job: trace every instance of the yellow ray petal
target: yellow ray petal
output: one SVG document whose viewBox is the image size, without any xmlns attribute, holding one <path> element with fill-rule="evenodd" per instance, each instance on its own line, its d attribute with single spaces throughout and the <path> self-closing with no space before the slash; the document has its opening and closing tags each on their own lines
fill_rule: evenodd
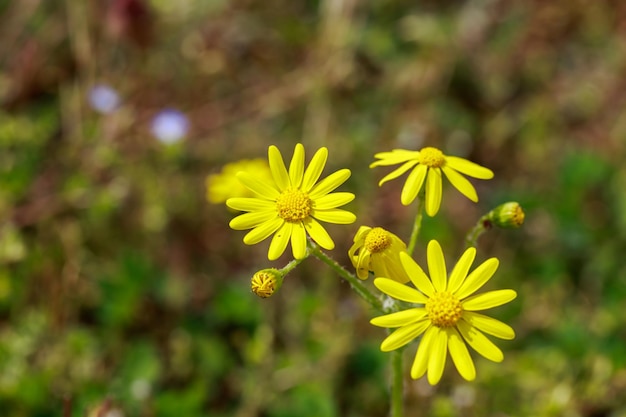
<svg viewBox="0 0 626 417">
<path fill-rule="evenodd" d="M 440 207 L 442 192 L 442 187 L 441 168 L 430 168 L 427 175 L 425 197 L 426 201 L 425 208 L 427 214 L 431 217 L 436 215 Z"/>
<path fill-rule="evenodd" d="M 424 165 L 418 165 L 409 175 L 403 187 L 401 194 L 401 203 L 404 205 L 409 205 L 416 197 L 421 189 L 425 179 L 428 171 L 428 167 Z"/>
<path fill-rule="evenodd" d="M 483 179 L 490 179 L 494 177 L 493 173 L 490 169 L 486 168 L 462 158 L 451 156 L 446 156 L 446 161 L 447 165 L 463 174 L 467 175 L 474 178 Z"/>
<path fill-rule="evenodd" d="M 381 351 L 386 352 L 395 350 L 409 343 L 421 334 L 430 326 L 430 322 L 427 320 L 422 320 L 422 321 L 404 326 L 396 330 L 384 339 L 380 347 Z"/>
<path fill-rule="evenodd" d="M 268 157 L 270 169 L 272 176 L 278 187 L 282 191 L 290 186 L 290 181 L 288 173 L 281 154 L 279 150 L 276 146 L 272 145 L 268 148 Z"/>
<path fill-rule="evenodd" d="M 461 300 L 472 294 L 485 284 L 494 274 L 498 268 L 499 262 L 497 258 L 490 258 L 477 267 L 474 271 L 467 276 L 456 293 L 456 296 Z"/>
<path fill-rule="evenodd" d="M 311 237 L 318 245 L 325 249 L 330 250 L 334 249 L 334 243 L 332 239 L 328 233 L 325 229 L 321 224 L 311 217 L 308 217 L 304 222 L 304 226 Z"/>
<path fill-rule="evenodd" d="M 250 231 L 245 235 L 243 239 L 244 243 L 248 245 L 252 245 L 260 242 L 268 237 L 282 226 L 284 220 L 280 218 L 276 218 L 274 219 L 263 223 Z"/>
<path fill-rule="evenodd" d="M 509 289 L 504 289 L 484 293 L 472 296 L 462 301 L 463 309 L 467 311 L 477 311 L 491 308 L 502 305 L 516 298 L 516 291 Z"/>
<path fill-rule="evenodd" d="M 370 164 L 370 168 L 381 166 L 385 166 L 394 165 L 405 162 L 412 159 L 417 159 L 419 156 L 419 152 L 415 151 L 400 149 L 395 149 L 389 152 L 383 152 L 375 154 L 374 157 L 379 160 L 374 162 Z"/>
<path fill-rule="evenodd" d="M 411 376 L 413 379 L 417 379 L 421 377 L 425 374 L 428 367 L 429 360 L 429 356 L 431 352 L 430 346 L 434 338 L 438 333 L 440 329 L 435 326 L 430 326 L 425 332 L 420 342 L 411 370 Z"/>
<path fill-rule="evenodd" d="M 473 262 L 475 258 L 476 254 L 476 249 L 470 246 L 463 254 L 451 272 L 448 284 L 448 291 L 455 293 L 459 288 L 466 277 Z"/>
<path fill-rule="evenodd" d="M 313 205 L 314 209 L 322 210 L 336 208 L 344 205 L 354 200 L 355 196 L 353 193 L 345 192 L 339 192 L 335 193 L 328 194 L 313 201 Z"/>
<path fill-rule="evenodd" d="M 258 180 L 254 175 L 247 172 L 240 171 L 236 176 L 239 180 L 242 183 L 248 188 L 261 197 L 270 200 L 274 200 L 281 194 L 278 190 L 274 185 L 270 185 Z"/>
<path fill-rule="evenodd" d="M 319 178 L 325 166 L 327 159 L 328 155 L 328 151 L 326 147 L 322 147 L 316 152 L 308 166 L 304 174 L 303 182 L 301 187 L 304 192 L 309 192 L 315 184 Z"/>
<path fill-rule="evenodd" d="M 234 198 L 230 198 L 226 201 L 226 205 L 235 210 L 252 212 L 253 211 L 276 210 L 276 205 L 275 201 L 268 200 L 256 198 L 250 198 L 236 197 Z"/>
<path fill-rule="evenodd" d="M 465 340 L 474 350 L 487 359 L 496 362 L 501 362 L 504 357 L 502 351 L 477 329 L 462 319 L 457 322 L 457 328 Z"/>
<path fill-rule="evenodd" d="M 293 224 L 291 235 L 291 239 L 292 253 L 295 259 L 303 259 L 306 255 L 307 238 L 306 233 L 304 226 L 301 222 Z"/>
<path fill-rule="evenodd" d="M 350 177 L 351 173 L 350 169 L 342 169 L 330 175 L 322 180 L 313 187 L 309 193 L 309 197 L 313 200 L 316 200 L 325 195 L 331 192 L 342 184 Z"/>
<path fill-rule="evenodd" d="M 428 298 L 415 289 L 388 278 L 381 277 L 374 280 L 374 285 L 381 291 L 390 296 L 399 300 L 420 304 L 425 304 L 428 300 Z"/>
<path fill-rule="evenodd" d="M 413 260 L 409 254 L 405 252 L 402 252 L 399 254 L 401 263 L 410 279 L 413 283 L 417 289 L 427 296 L 432 297 L 435 291 L 431 281 L 430 280 L 423 271 L 421 267 Z"/>
<path fill-rule="evenodd" d="M 298 143 L 295 148 L 289 168 L 289 176 L 292 187 L 296 188 L 300 188 L 302 181 L 303 177 L 305 156 L 304 148 L 302 144 Z"/>
<path fill-rule="evenodd" d="M 275 260 L 279 258 L 284 252 L 290 239 L 291 235 L 292 227 L 292 223 L 284 222 L 282 226 L 277 230 L 270 244 L 268 252 L 268 260 Z"/>
<path fill-rule="evenodd" d="M 316 210 L 312 213 L 313 217 L 318 220 L 330 223 L 339 224 L 351 224 L 355 222 L 356 216 L 352 213 L 348 211 L 339 209 L 330 209 L 328 210 Z"/>
<path fill-rule="evenodd" d="M 430 356 L 428 364 L 428 372 L 427 377 L 430 384 L 435 385 L 440 381 L 445 365 L 447 354 L 447 350 L 448 334 L 443 330 L 438 328 L 438 333 L 434 336 L 430 346 Z"/>
<path fill-rule="evenodd" d="M 381 186 L 385 183 L 396 178 L 397 178 L 405 173 L 413 167 L 419 162 L 415 160 L 412 160 L 405 163 L 401 166 L 388 174 L 379 181 L 378 185 Z"/>
<path fill-rule="evenodd" d="M 447 272 L 443 252 L 439 243 L 435 240 L 431 240 L 428 245 L 427 250 L 427 259 L 430 276 L 434 287 L 438 292 L 442 292 L 446 290 Z"/>
<path fill-rule="evenodd" d="M 442 169 L 444 173 L 452 185 L 459 191 L 469 199 L 474 202 L 478 202 L 478 197 L 475 189 L 473 185 L 464 177 L 452 168 L 447 166 L 443 166 Z"/>
<path fill-rule="evenodd" d="M 370 320 L 370 323 L 378 327 L 393 328 L 404 326 L 423 320 L 427 317 L 427 311 L 423 308 L 412 308 L 409 309 L 377 317 Z"/>
<path fill-rule="evenodd" d="M 232 219 L 229 224 L 230 227 L 235 230 L 244 230 L 254 228 L 267 221 L 269 221 L 278 217 L 276 210 L 265 210 L 267 211 L 262 211 L 242 214 Z"/>
<path fill-rule="evenodd" d="M 504 340 L 512 340 L 515 336 L 514 330 L 508 325 L 498 320 L 475 312 L 465 311 L 463 314 L 463 319 L 473 326 L 485 333 L 486 333 Z"/>
<path fill-rule="evenodd" d="M 455 328 L 448 328 L 446 331 L 448 335 L 448 349 L 454 364 L 460 374 L 465 380 L 470 381 L 474 380 L 476 376 L 475 366 L 465 343 L 458 332 Z"/>
</svg>

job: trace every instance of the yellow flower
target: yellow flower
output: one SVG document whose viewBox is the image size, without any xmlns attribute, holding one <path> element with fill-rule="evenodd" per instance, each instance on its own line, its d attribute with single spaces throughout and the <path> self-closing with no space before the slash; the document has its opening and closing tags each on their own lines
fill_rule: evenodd
<svg viewBox="0 0 626 417">
<path fill-rule="evenodd" d="M 406 252 L 406 245 L 400 238 L 382 228 L 378 227 L 373 228 L 366 226 L 361 226 L 354 237 L 354 243 L 348 252 L 351 261 L 357 272 L 357 276 L 361 279 L 367 279 L 369 271 L 373 271 L 374 275 L 378 277 L 388 277 L 402 283 L 408 282 L 409 278 L 401 265 L 399 256 L 400 252 Z"/>
<path fill-rule="evenodd" d="M 507 202 L 497 207 L 489 213 L 489 219 L 497 226 L 503 228 L 518 228 L 522 226 L 525 218 L 525 214 L 521 206 L 516 202 Z"/>
<path fill-rule="evenodd" d="M 432 217 L 438 213 L 442 195 L 442 172 L 456 189 L 472 201 L 477 202 L 478 197 L 474 187 L 462 174 L 479 179 L 491 179 L 494 175 L 492 171 L 486 168 L 462 158 L 444 155 L 440 150 L 432 147 L 426 147 L 418 151 L 400 149 L 379 153 L 374 156 L 379 160 L 370 164 L 370 168 L 381 166 L 395 165 L 402 163 L 403 165 L 388 174 L 379 182 L 379 186 L 388 181 L 397 178 L 413 168 L 406 181 L 401 194 L 401 201 L 403 205 L 408 205 L 416 198 L 425 180 L 426 184 L 425 196 L 426 202 L 425 208 L 428 215 Z"/>
<path fill-rule="evenodd" d="M 211 174 L 205 179 L 206 191 L 206 197 L 209 202 L 215 204 L 220 204 L 225 202 L 228 198 L 237 197 L 251 197 L 255 194 L 237 179 L 236 174 L 241 171 L 250 172 L 254 172 L 258 179 L 265 181 L 270 181 L 272 177 L 267 160 L 260 159 L 246 159 L 226 164 L 220 173 Z"/>
<path fill-rule="evenodd" d="M 262 298 L 266 298 L 270 297 L 281 287 L 283 280 L 283 276 L 281 272 L 273 268 L 258 271 L 254 274 L 251 280 L 251 290 L 257 295 Z"/>
<path fill-rule="evenodd" d="M 491 291 L 476 295 L 472 295 L 492 277 L 498 266 L 498 259 L 490 258 L 467 275 L 476 255 L 475 247 L 467 249 L 461 257 L 448 278 L 443 253 L 438 242 L 433 240 L 428 243 L 427 254 L 430 279 L 407 253 L 400 253 L 401 262 L 417 290 L 387 278 L 378 278 L 373 282 L 379 290 L 398 300 L 423 305 L 371 319 L 371 323 L 377 326 L 397 329 L 382 342 L 381 351 L 390 351 L 400 348 L 419 336 L 423 334 L 411 370 L 411 378 L 421 378 L 428 370 L 428 380 L 431 385 L 438 383 L 442 375 L 448 351 L 460 375 L 467 380 L 475 379 L 475 367 L 467 348 L 466 343 L 484 357 L 495 362 L 502 362 L 503 352 L 482 333 L 508 340 L 513 339 L 515 335 L 511 327 L 495 319 L 476 312 L 504 304 L 516 298 L 516 292 L 510 289 Z"/>
<path fill-rule="evenodd" d="M 243 239 L 245 244 L 252 245 L 260 242 L 274 234 L 268 252 L 268 258 L 273 261 L 281 256 L 290 241 L 294 258 L 301 259 L 306 256 L 307 233 L 321 247 L 329 250 L 334 248 L 334 242 L 325 229 L 318 221 L 340 224 L 349 224 L 355 221 L 356 217 L 353 213 L 336 208 L 354 200 L 354 194 L 346 192 L 330 193 L 348 179 L 351 173 L 349 169 L 342 169 L 317 182 L 324 168 L 329 153 L 324 146 L 316 152 L 306 170 L 304 169 L 305 159 L 303 144 L 297 144 L 288 171 L 278 147 L 270 146 L 268 152 L 272 180 L 268 182 L 262 180 L 253 172 L 239 172 L 236 177 L 257 196 L 252 198 L 229 198 L 226 203 L 229 208 L 249 212 L 232 219 L 229 226 L 236 230 L 252 229 Z"/>
</svg>

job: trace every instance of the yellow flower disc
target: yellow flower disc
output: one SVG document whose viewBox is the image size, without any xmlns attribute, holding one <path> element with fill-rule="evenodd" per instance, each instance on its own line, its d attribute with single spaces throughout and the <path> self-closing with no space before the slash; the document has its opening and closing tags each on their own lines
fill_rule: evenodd
<svg viewBox="0 0 626 417">
<path fill-rule="evenodd" d="M 392 241 L 391 237 L 387 231 L 379 227 L 375 227 L 368 233 L 365 239 L 364 245 L 366 249 L 372 253 L 377 253 L 381 252 L 386 249 L 391 245 Z"/>
<path fill-rule="evenodd" d="M 444 165 L 446 161 L 443 153 L 438 149 L 431 147 L 426 147 L 421 149 L 419 154 L 418 161 L 419 163 L 432 168 L 438 168 Z"/>
<path fill-rule="evenodd" d="M 447 291 L 435 293 L 424 306 L 430 320 L 436 327 L 453 327 L 461 317 L 463 310 L 461 303 L 455 295 Z"/>
<path fill-rule="evenodd" d="M 288 188 L 280 194 L 276 200 L 276 206 L 279 216 L 283 219 L 288 222 L 294 223 L 302 221 L 310 215 L 312 208 L 312 203 L 307 193 L 304 192 L 298 189 Z"/>
</svg>

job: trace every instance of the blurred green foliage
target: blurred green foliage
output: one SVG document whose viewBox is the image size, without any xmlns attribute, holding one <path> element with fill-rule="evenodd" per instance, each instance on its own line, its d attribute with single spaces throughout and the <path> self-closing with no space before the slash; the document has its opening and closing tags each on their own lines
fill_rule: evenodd
<svg viewBox="0 0 626 417">
<path fill-rule="evenodd" d="M 626 317 L 622 312 L 626 293 L 626 167 L 626 82 L 626 3 L 618 0 L 584 1 L 358 1 L 332 0 L 299 2 L 124 0 L 0 2 L 0 412 L 1 416 L 175 416 L 248 417 L 387 416 L 387 355 L 377 349 L 385 334 L 367 323 L 372 314 L 338 279 L 313 260 L 306 261 L 288 276 L 279 293 L 264 301 L 249 292 L 249 279 L 256 270 L 271 266 L 266 259 L 266 243 L 247 248 L 241 241 L 243 234 L 227 228 L 233 213 L 205 201 L 204 179 L 229 161 L 265 156 L 269 144 L 277 144 L 286 156 L 300 140 L 310 153 L 318 146 L 329 146 L 328 170 L 348 166 L 354 173 L 344 188 L 358 195 L 350 207 L 360 218 L 354 226 L 328 226 L 338 246 L 332 255 L 345 266 L 352 237 L 360 224 L 384 227 L 407 239 L 414 213 L 398 202 L 402 180 L 376 187 L 384 172 L 367 168 L 376 151 L 431 145 L 489 167 L 497 174 L 493 181 L 475 182 L 481 199 L 474 205 L 447 186 L 440 215 L 424 221 L 421 243 L 437 237 L 450 260 L 462 250 L 464 234 L 482 214 L 506 200 L 519 200 L 526 212 L 526 224 L 519 231 L 492 231 L 480 240 L 478 257 L 498 256 L 502 265 L 491 285 L 518 290 L 518 299 L 491 314 L 513 325 L 518 337 L 502 345 L 506 359 L 499 365 L 477 358 L 478 380 L 468 384 L 448 368 L 441 384 L 433 389 L 424 380 L 406 381 L 406 416 L 626 416 Z M 151 120 L 164 109 L 180 109 L 189 119 L 190 128 L 179 141 L 161 142 Z M 109 86 L 120 100 L 109 107 L 93 94 L 95 86 Z M 408 368 L 415 344 L 405 350 Z M 424 244 L 415 256 L 424 261 Z"/>
</svg>

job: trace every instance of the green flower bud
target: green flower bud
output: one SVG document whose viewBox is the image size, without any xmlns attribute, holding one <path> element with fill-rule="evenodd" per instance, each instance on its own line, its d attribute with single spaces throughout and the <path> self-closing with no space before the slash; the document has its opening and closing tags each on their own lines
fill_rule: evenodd
<svg viewBox="0 0 626 417">
<path fill-rule="evenodd" d="M 519 228 L 524 222 L 525 214 L 518 202 L 508 202 L 499 206 L 492 210 L 489 216 L 489 220 L 495 225 L 502 228 Z"/>
<path fill-rule="evenodd" d="M 262 298 L 269 298 L 279 289 L 283 281 L 283 276 L 281 272 L 273 268 L 258 271 L 254 274 L 251 280 L 251 289 L 256 295 Z"/>
</svg>

